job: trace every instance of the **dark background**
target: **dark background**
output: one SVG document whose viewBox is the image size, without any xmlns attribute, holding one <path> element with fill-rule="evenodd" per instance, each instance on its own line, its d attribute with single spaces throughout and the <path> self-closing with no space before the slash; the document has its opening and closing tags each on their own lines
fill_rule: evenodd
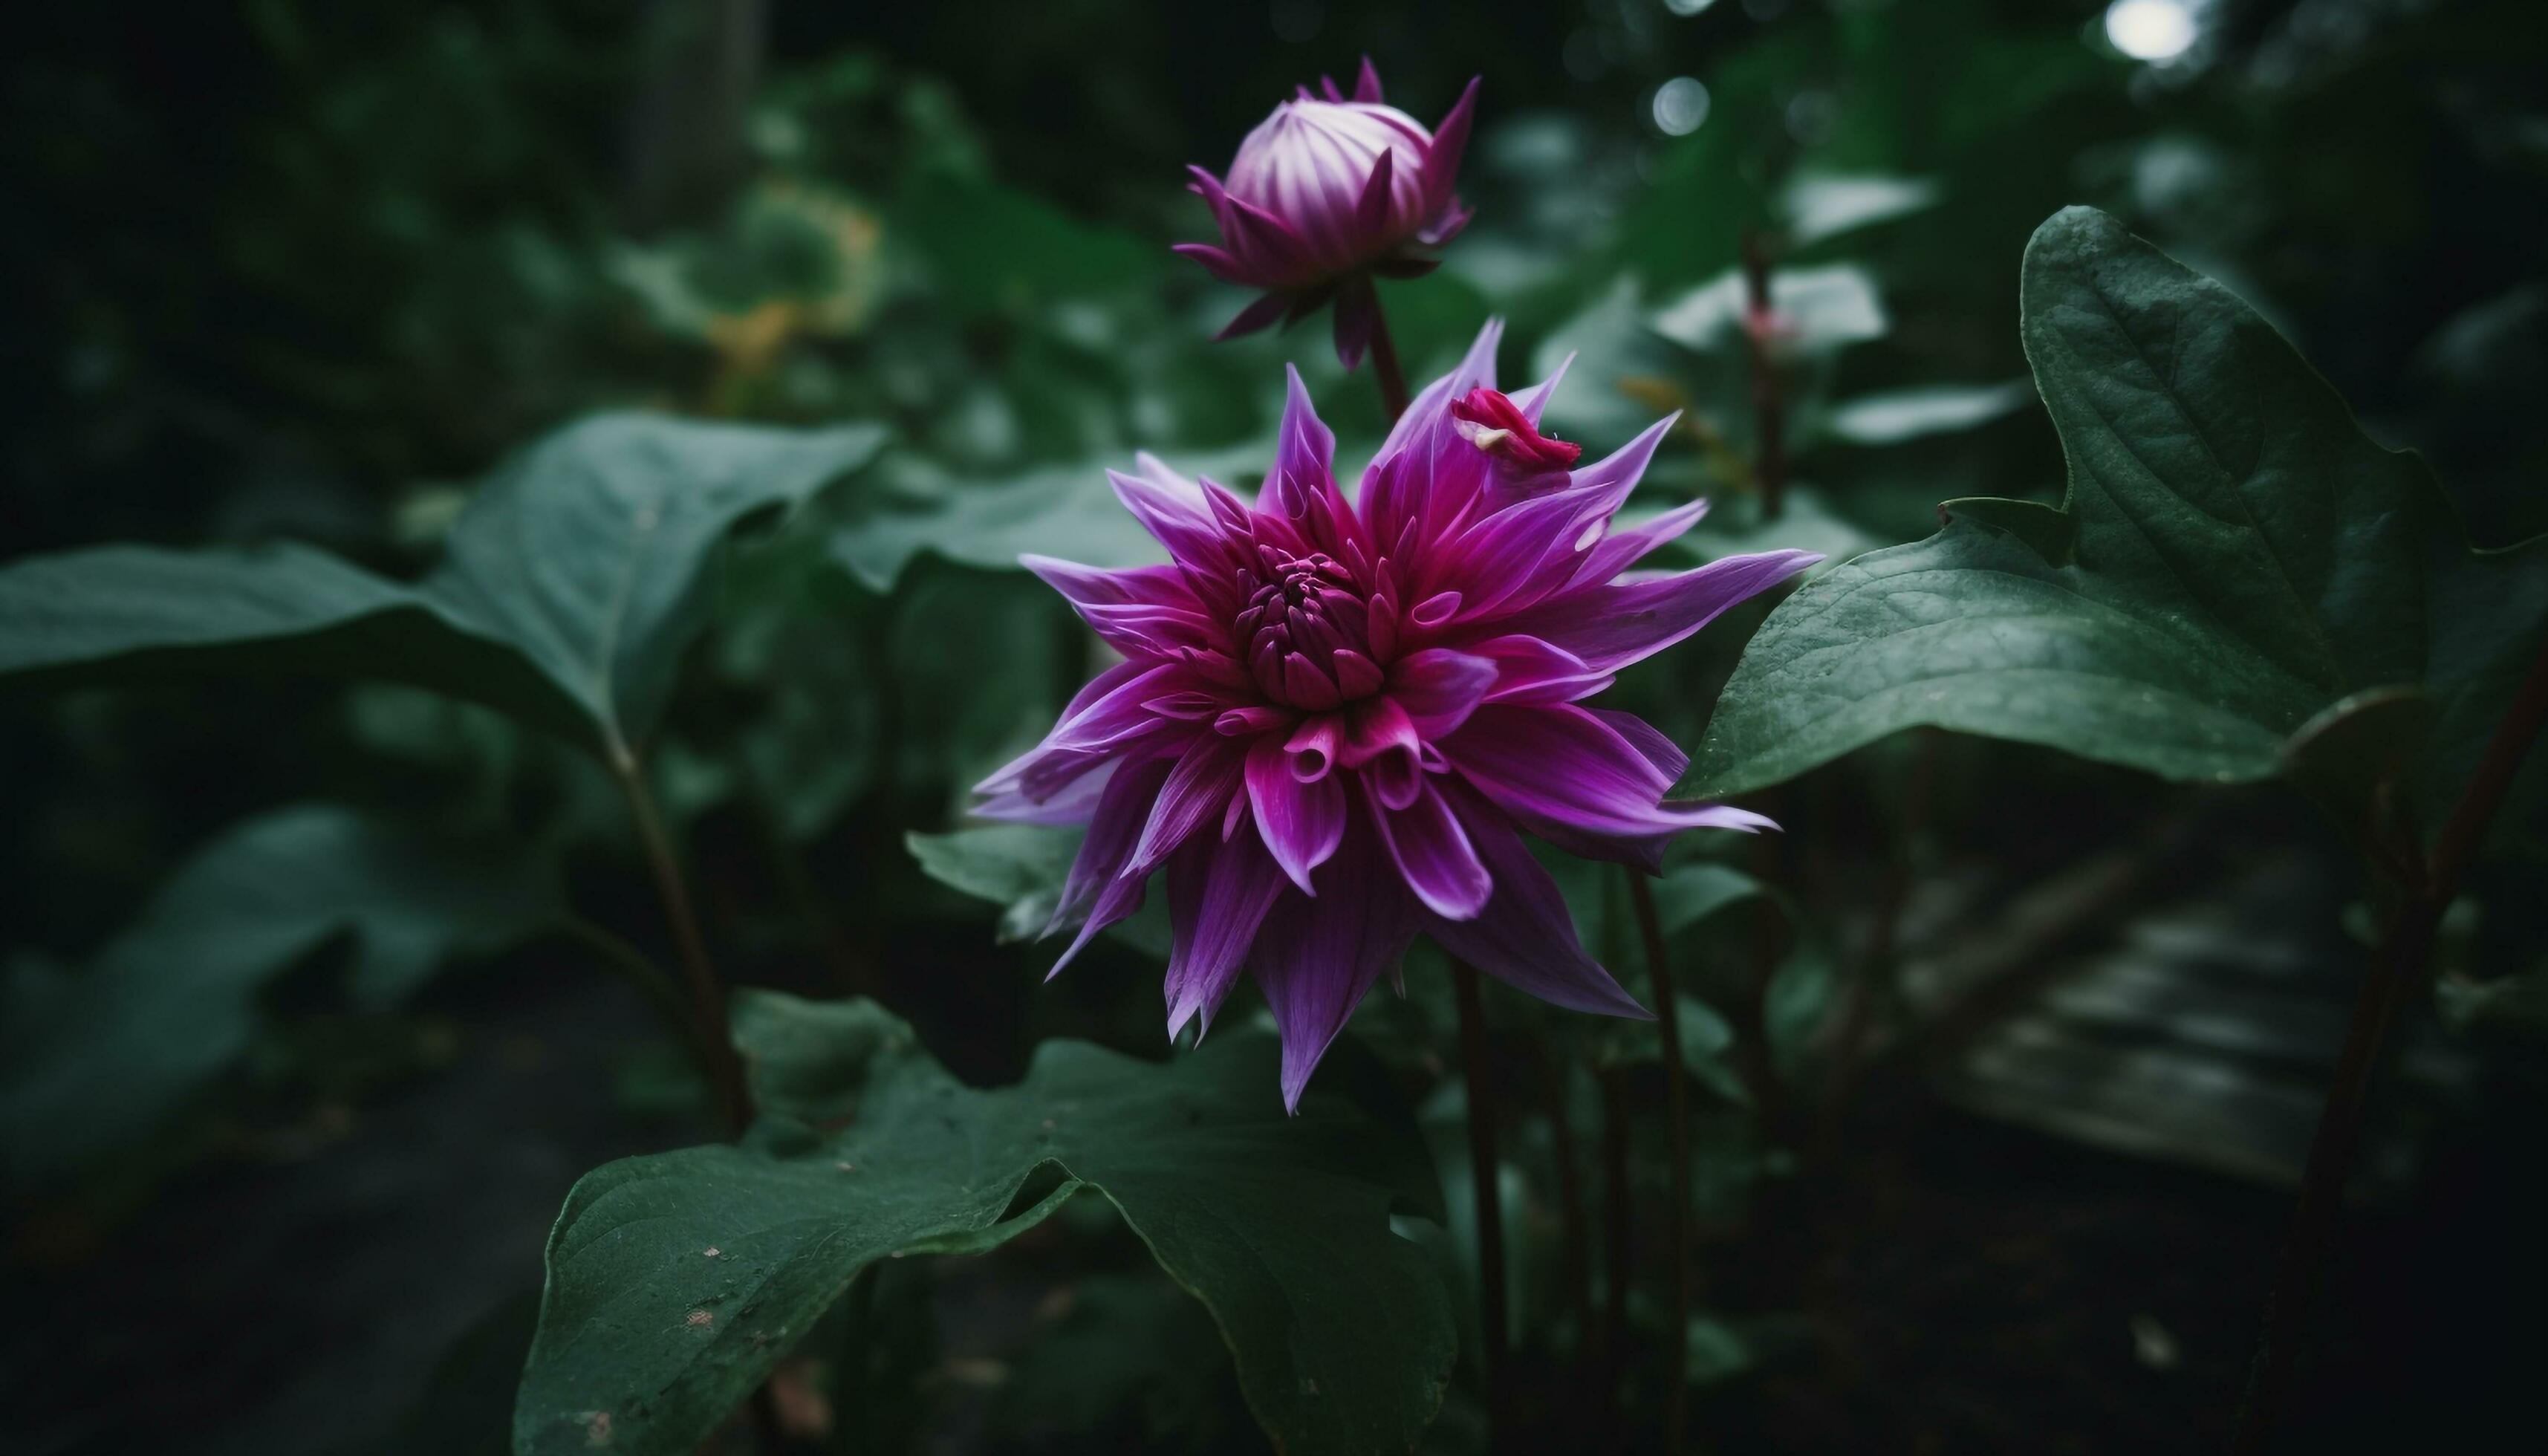
<svg viewBox="0 0 2548 1456">
<path fill-rule="evenodd" d="M 1800 172 L 1930 178 L 1935 206 L 1791 253 L 1875 279 L 1889 326 L 1803 380 L 1798 409 L 1908 385 L 2019 379 L 2016 269 L 2028 234 L 2060 205 L 2093 202 L 2265 311 L 2386 441 L 2425 452 L 2485 545 L 2548 528 L 2539 411 L 2548 395 L 2548 29 L 2521 0 L 2217 0 L 2184 57 L 2150 66 L 2114 51 L 2098 4 L 1971 0 L 1594 0 L 1589 4 L 869 5 L 262 0 L 259 4 L 59 7 L 18 19 L 0 68 L 1 543 L 10 557 L 102 541 L 314 540 L 391 572 L 417 570 L 467 483 L 541 429 L 604 404 L 791 422 L 883 420 L 908 460 L 984 483 L 1144 448 L 1205 453 L 1263 433 L 1282 358 L 1300 359 L 1350 453 L 1380 425 L 1366 386 L 1326 359 L 1322 324 L 1220 349 L 1205 340 L 1240 300 L 1164 251 L 1209 229 L 1180 168 L 1216 167 L 1290 85 L 1374 57 L 1395 101 L 1430 125 L 1472 74 L 1485 79 L 1464 190 L 1480 214 L 1437 277 L 1388 294 L 1414 371 L 1443 365 L 1489 310 L 1508 318 L 1507 378 L 1556 338 L 1586 350 L 1560 428 L 1605 445 L 1624 398 L 1687 405 L 1710 437 L 1657 467 L 1666 484 L 1717 487 L 1741 526 L 1749 428 L 1739 375 L 1602 318 L 1622 280 L 1656 306 L 1725 273 Z M 1756 865 L 1806 907 L 1784 943 L 1735 917 L 1691 943 L 1737 1026 L 1756 956 L 1887 972 L 1878 1052 L 1835 1078 L 1800 1032 L 1784 1108 L 1708 1103 L 1698 1270 L 1727 1354 L 1697 1377 L 1693 1423 L 1709 1450 L 2131 1452 L 2214 1445 L 2228 1432 L 2323 1071 L 2358 970 L 2362 871 L 2312 808 L 2280 790 L 2184 790 L 2007 747 L 1888 745 L 1784 789 L 1788 842 Z M 150 1146 L 102 1151 L 74 1181 L 11 1195 L 3 1445 L 29 1451 L 498 1449 L 545 1227 L 574 1176 L 608 1157 L 711 1137 L 697 1091 L 636 998 L 560 936 L 465 963 L 395 1013 L 348 1011 L 327 949 L 275 976 L 255 1052 Z M 877 993 L 966 1078 L 1006 1080 L 1048 1034 L 1156 1051 L 1151 961 L 1119 947 L 1045 988 L 1050 950 L 992 944 L 992 911 L 922 877 L 902 834 L 949 826 L 961 788 L 1085 661 L 1051 603 L 1015 576 L 930 561 L 882 594 L 838 582 L 770 649 L 741 617 L 704 648 L 668 730 L 669 790 L 728 972 L 757 983 Z M 316 798 L 554 845 L 584 912 L 651 948 L 663 940 L 643 876 L 590 765 L 482 715 L 385 688 L 216 682 L 0 699 L 0 915 L 13 967 L 80 964 L 220 828 L 289 799 Z M 2383 1099 L 2291 1449 L 2537 1449 L 2544 1175 L 2537 1021 L 2446 1015 L 2423 1006 Z M 1129 1356 L 1121 1328 L 1050 1315 L 1055 1289 L 1156 1333 L 1184 1318 L 1100 1227 L 948 1268 L 912 1300 L 920 1370 L 864 1428 L 931 1449 L 1245 1448 L 1257 1440 L 1204 1338 Z M 1941 498 L 2057 494 L 2059 442 L 2033 406 L 1975 428 L 1880 450 L 1806 429 L 1797 474 L 1861 545 L 1916 538 Z M 2539 968 L 2538 815 L 2516 810 L 2452 941 L 2444 991 Z M 1566 1430 L 1557 1234 L 1546 1218 L 1525 1231 L 1526 1407 Z M 1642 692 L 1685 744 L 1740 642 L 1733 625 Z M 1422 1109 L 1422 1015 L 1364 1026 Z M 1684 75 L 1709 88 L 1698 128 L 1665 136 L 1655 88 Z M 1500 1007 L 1500 1054 L 1522 1086 L 1545 1021 Z M 1515 1162 L 1544 1203 L 1551 1148 L 1535 1113 L 1514 1114 Z M 2077 1010 L 2102 975 L 2163 988 L 2120 1014 Z M 1932 1024 L 1919 988 L 1961 976 L 1993 991 Z M 1476 1410 L 1456 1392 L 1433 1442 L 1469 1450 Z M 1866 952 L 1888 896 L 1904 907 L 1894 954 Z M 773 770 L 741 785 L 712 766 L 767 750 Z M 32 998 L 13 998 L 11 1038 L 48 1035 Z M 1637 1141 L 1640 1189 L 1661 1188 L 1651 1128 Z M 1591 1137 L 1588 1082 L 1558 1098 Z"/>
</svg>

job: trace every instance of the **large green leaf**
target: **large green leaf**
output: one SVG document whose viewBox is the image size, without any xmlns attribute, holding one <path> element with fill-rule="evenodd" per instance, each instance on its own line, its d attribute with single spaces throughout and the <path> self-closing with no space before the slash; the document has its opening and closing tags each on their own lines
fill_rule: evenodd
<svg viewBox="0 0 2548 1456">
<path fill-rule="evenodd" d="M 1131 471 L 1135 461 L 1115 458 L 1034 467 L 1004 478 L 972 479 L 956 475 L 912 456 L 899 454 L 878 469 L 880 489 L 863 493 L 831 537 L 833 557 L 874 592 L 890 592 L 913 561 L 927 551 L 967 566 L 1013 570 L 1022 554 L 1042 554 L 1096 567 L 1119 568 L 1165 561 L 1166 553 L 1117 499 L 1107 476 L 1108 466 Z M 1181 452 L 1171 464 L 1178 472 L 1206 476 L 1230 486 L 1263 473 L 1273 458 L 1271 440 L 1202 452 Z"/>
<path fill-rule="evenodd" d="M 199 851 L 83 971 L 65 975 L 26 968 L 11 981 L 0 1071 L 0 1134 L 8 1184 L 21 1186 L 56 1175 L 96 1151 L 137 1140 L 246 1048 L 259 1026 L 258 994 L 269 981 L 338 935 L 352 936 L 348 993 L 357 1004 L 381 1006 L 402 998 L 450 954 L 489 951 L 533 933 L 561 904 L 553 866 L 530 854 L 480 845 L 453 846 L 378 823 L 338 805 L 310 804 L 278 809 L 235 826 Z"/>
<path fill-rule="evenodd" d="M 804 432 L 622 413 L 578 422 L 536 443 L 484 484 L 452 531 L 447 563 L 420 585 L 399 584 L 304 546 L 184 552 L 117 545 L 25 560 L 0 569 L 0 674 L 57 682 L 184 671 L 334 676 L 406 682 L 487 703 L 597 749 L 624 747 L 650 727 L 710 599 L 718 546 L 745 515 L 792 503 L 869 459 L 883 438 L 872 425 Z"/>
<path fill-rule="evenodd" d="M 287 542 L 269 546 L 183 551 L 114 544 L 20 560 L 0 568 L 0 675 L 43 686 L 193 675 L 371 677 L 411 683 L 498 707 L 543 727 L 580 738 L 590 731 L 571 697 L 506 645 L 431 594 L 378 576 L 321 551 Z"/>
<path fill-rule="evenodd" d="M 2071 464 L 2066 512 L 2013 502 L 1971 502 L 1931 539 L 1863 556 L 1803 588 L 1770 616 L 1729 682 L 1688 783 L 1727 794 L 1783 780 L 1884 735 L 1921 723 L 2047 746 L 2183 780 L 2240 781 L 2279 773 L 2305 727 L 2314 741 L 2355 704 L 2393 704 L 2399 689 L 2430 697 L 2434 727 L 2417 782 L 2430 795 L 2458 782 L 2548 612 L 2548 553 L 2539 541 L 2509 553 L 2471 553 L 2452 510 L 2420 462 L 2368 440 L 2333 391 L 2249 308 L 2089 209 L 2069 209 L 2045 224 L 2027 250 L 2023 288 L 2025 344 Z"/>
<path fill-rule="evenodd" d="M 1046 1043 L 1021 1085 L 987 1092 L 964 1088 L 921 1052 L 909 1029 L 867 1002 L 814 1003 L 759 991 L 738 998 L 736 1025 L 767 1118 L 750 1145 L 704 1147 L 612 1163 L 587 1176 L 572 1193 L 549 1243 L 547 1294 L 515 1415 L 519 1452 L 583 1452 L 600 1429 L 620 1452 L 688 1452 L 728 1414 L 868 1263 L 909 1253 L 985 1251 L 1040 1222 L 1075 1192 L 1094 1189 L 1112 1201 L 1170 1275 L 1205 1304 L 1233 1352 L 1250 1407 L 1283 1450 L 1409 1451 L 1441 1402 L 1457 1345 L 1445 1293 L 1420 1251 L 1389 1229 L 1392 1209 L 1432 1211 L 1431 1169 L 1410 1128 L 1374 1118 L 1345 1096 L 1352 1074 L 1325 1081 L 1287 1119 L 1275 1089 L 1278 1048 L 1269 1037 L 1240 1032 L 1159 1066 L 1076 1043 Z"/>
<path fill-rule="evenodd" d="M 884 441 L 882 428 L 864 424 L 806 431 L 620 413 L 575 424 L 538 442 L 487 481 L 451 532 L 448 561 L 424 590 L 521 651 L 586 713 L 607 742 L 627 743 L 650 727 L 668 695 L 682 653 L 707 617 L 720 544 L 741 519 L 766 509 L 792 505 L 870 459 Z"/>
</svg>

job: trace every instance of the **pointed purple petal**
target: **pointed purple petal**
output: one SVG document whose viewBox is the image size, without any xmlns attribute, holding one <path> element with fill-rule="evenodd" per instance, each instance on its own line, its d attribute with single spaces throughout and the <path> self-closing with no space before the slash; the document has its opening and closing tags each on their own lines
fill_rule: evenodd
<svg viewBox="0 0 2548 1456">
<path fill-rule="evenodd" d="M 1612 709 L 1589 708 L 1589 712 L 1606 724 L 1653 766 L 1659 775 L 1667 781 L 1677 780 L 1688 766 L 1688 758 L 1669 737 L 1649 723 L 1633 714 Z"/>
<path fill-rule="evenodd" d="M 1048 974 L 1056 975 L 1096 932 L 1138 906 L 1139 878 L 1120 878 L 1119 870 L 1157 789 L 1171 767 L 1166 760 L 1156 760 L 1116 773 L 1100 797 L 1090 827 L 1071 867 L 1053 915 L 1043 934 L 1047 935 L 1087 913 L 1087 925 Z"/>
<path fill-rule="evenodd" d="M 1380 152 L 1357 200 L 1354 223 L 1359 237 L 1366 245 L 1377 247 L 1386 241 L 1391 209 L 1395 151 L 1385 147 Z"/>
<path fill-rule="evenodd" d="M 1170 864 L 1170 903 L 1175 947 L 1165 978 L 1169 1038 L 1173 1042 L 1188 1021 L 1198 1017 L 1206 1030 L 1233 985 L 1260 924 L 1285 887 L 1285 879 L 1253 833 L 1241 833 L 1224 845 L 1201 839 L 1189 843 Z"/>
<path fill-rule="evenodd" d="M 1399 959 L 1413 932 L 1415 908 L 1396 874 L 1390 871 L 1368 824 L 1351 830 L 1337 856 L 1331 890 L 1315 900 L 1284 898 L 1265 919 L 1251 952 L 1248 964 L 1274 1015 L 1282 1040 L 1281 1087 L 1287 1109 L 1297 1112 L 1299 1100 L 1318 1062 L 1381 973 Z"/>
<path fill-rule="evenodd" d="M 1119 873 L 1130 878 L 1145 874 L 1206 822 L 1220 818 L 1229 805 L 1231 794 L 1239 789 L 1239 774 L 1247 750 L 1234 740 L 1205 732 L 1188 747 L 1162 782 L 1139 839 Z"/>
<path fill-rule="evenodd" d="M 1378 104 L 1383 101 L 1382 84 L 1371 59 L 1366 53 L 1360 60 L 1353 100 L 1358 103 Z"/>
<path fill-rule="evenodd" d="M 1258 331 L 1281 320 L 1291 306 L 1291 299 L 1279 294 L 1267 294 L 1249 304 L 1215 335 L 1215 341 L 1225 341 Z"/>
<path fill-rule="evenodd" d="M 1493 687 L 1484 700 L 1502 702 L 1571 702 L 1595 693 L 1615 681 L 1613 675 L 1593 672 L 1580 659 L 1535 637 L 1515 634 L 1498 637 L 1472 646 L 1469 650 L 1491 661 L 1497 670 Z"/>
<path fill-rule="evenodd" d="M 1495 878 L 1495 891 L 1477 918 L 1468 921 L 1432 920 L 1424 929 L 1446 952 L 1526 993 L 1565 1009 L 1649 1020 L 1652 1016 L 1585 952 L 1555 881 L 1502 817 L 1470 795 L 1454 795 L 1462 820 L 1479 855 Z"/>
<path fill-rule="evenodd" d="M 1279 738 L 1258 739 L 1250 749 L 1244 767 L 1245 785 L 1258 830 L 1275 864 L 1306 893 L 1315 895 L 1312 873 L 1334 854 L 1345 829 L 1345 796 L 1336 774 L 1328 774 L 1304 783 L 1292 772 L 1291 758 Z"/>
<path fill-rule="evenodd" d="M 1610 514 L 1623 504 L 1646 470 L 1658 446 L 1679 418 L 1679 412 L 1675 411 L 1650 426 L 1616 452 L 1589 466 L 1582 466 L 1573 471 L 1571 483 L 1576 489 L 1598 489 L 1611 499 Z"/>
<path fill-rule="evenodd" d="M 1274 464 L 1258 494 L 1257 509 L 1278 512 L 1295 522 L 1305 518 L 1315 507 L 1325 506 L 1330 516 L 1339 505 L 1332 475 L 1334 436 L 1319 417 L 1297 369 L 1286 363 L 1287 389 L 1285 410 L 1279 425 Z"/>
<path fill-rule="evenodd" d="M 1200 242 L 1181 242 L 1172 244 L 1171 251 L 1190 258 L 1202 265 L 1216 278 L 1223 282 L 1246 287 L 1256 283 L 1235 258 L 1221 246 Z"/>
<path fill-rule="evenodd" d="M 1614 531 L 1596 543 L 1579 571 L 1577 581 L 1586 586 L 1604 585 L 1661 546 L 1684 534 L 1705 515 L 1710 503 L 1702 498 L 1659 514 L 1641 525 Z"/>
<path fill-rule="evenodd" d="M 1476 99 L 1482 78 L 1474 76 L 1455 105 L 1435 129 L 1425 154 L 1425 199 L 1428 213 L 1438 212 L 1453 200 L 1453 188 L 1469 137 Z"/>
<path fill-rule="evenodd" d="M 1799 573 L 1823 559 L 1819 554 L 1801 551 L 1780 551 L 1723 558 L 1697 569 L 1650 581 L 1619 583 L 1569 591 L 1535 605 L 1517 617 L 1512 625 L 1574 653 L 1597 670 L 1610 671 L 1641 660 L 1691 635 L 1728 608 Z"/>
<path fill-rule="evenodd" d="M 1389 693 L 1412 720 L 1417 734 L 1426 740 L 1435 740 L 1456 731 L 1495 685 L 1499 671 L 1495 661 L 1472 653 L 1438 648 L 1409 654 L 1391 666 Z"/>
<path fill-rule="evenodd" d="M 1391 808 L 1367 788 L 1369 809 L 1384 845 L 1415 898 L 1432 914 L 1454 921 L 1474 919 L 1496 889 L 1494 880 L 1440 792 L 1426 783 L 1405 808 Z"/>
<path fill-rule="evenodd" d="M 1376 293 L 1368 279 L 1356 278 L 1340 289 L 1336 296 L 1333 325 L 1333 342 L 1340 364 L 1349 372 L 1357 368 L 1368 347 L 1379 320 L 1379 307 Z"/>
</svg>

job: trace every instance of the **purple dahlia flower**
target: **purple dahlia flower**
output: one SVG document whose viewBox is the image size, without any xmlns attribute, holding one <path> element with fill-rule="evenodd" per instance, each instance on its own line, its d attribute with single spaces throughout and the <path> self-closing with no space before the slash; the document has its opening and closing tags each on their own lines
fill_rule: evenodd
<svg viewBox="0 0 2548 1456">
<path fill-rule="evenodd" d="M 1284 1040 L 1282 1091 L 1289 1106 L 1363 996 L 1420 932 L 1485 971 L 1565 1008 L 1626 1016 L 1647 1014 L 1582 948 L 1555 883 L 1522 844 L 1525 831 L 1568 851 L 1656 870 L 1668 839 L 1689 827 L 1759 830 L 1770 821 L 1734 807 L 1662 802 L 1687 760 L 1662 733 L 1632 715 L 1582 706 L 1623 668 L 1690 635 L 1721 612 L 1820 559 L 1800 550 L 1732 557 L 1677 574 L 1626 571 L 1699 518 L 1698 501 L 1629 529 L 1612 525 L 1672 419 L 1591 466 L 1537 427 L 1554 379 L 1506 398 L 1492 387 L 1499 323 L 1490 321 L 1459 368 L 1424 391 L 1400 420 L 1349 502 L 1330 472 L 1333 443 L 1293 371 L 1273 468 L 1253 503 L 1141 456 L 1137 475 L 1112 475 L 1119 498 L 1170 553 L 1170 563 L 1113 571 L 1025 557 L 1125 659 L 1080 690 L 1043 743 L 978 785 L 987 817 L 1089 826 L 1049 929 L 1081 927 L 1055 974 L 1097 931 L 1137 910 L 1152 872 L 1164 870 L 1174 935 L 1165 987 L 1169 1036 L 1211 1020 L 1245 966 L 1268 998 Z"/>
<path fill-rule="evenodd" d="M 1433 133 L 1383 101 L 1379 78 L 1366 56 L 1350 101 L 1327 79 L 1322 100 L 1303 87 L 1244 138 L 1225 180 L 1195 166 L 1193 189 L 1213 207 L 1223 242 L 1175 245 L 1226 282 L 1263 290 L 1265 296 L 1238 315 L 1219 335 L 1226 339 L 1306 316 L 1332 298 L 1337 304 L 1334 338 L 1340 360 L 1355 368 L 1371 339 L 1379 315 L 1370 275 L 1412 277 L 1430 271 L 1435 262 L 1420 251 L 1445 244 L 1469 220 L 1452 189 L 1467 140 L 1478 82 L 1474 79 Z"/>
</svg>

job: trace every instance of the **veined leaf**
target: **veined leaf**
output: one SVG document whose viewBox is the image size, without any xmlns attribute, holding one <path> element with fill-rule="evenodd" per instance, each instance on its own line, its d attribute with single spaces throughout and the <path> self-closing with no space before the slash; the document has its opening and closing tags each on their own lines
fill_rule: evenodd
<svg viewBox="0 0 2548 1456">
<path fill-rule="evenodd" d="M 2368 440 L 2335 394 L 2254 311 L 2089 209 L 2069 209 L 2046 223 L 2028 248 L 2023 287 L 2025 343 L 2070 463 L 2069 501 L 2061 514 L 2012 501 L 1984 502 L 1926 541 L 1865 555 L 1809 584 L 1771 614 L 1730 681 L 1687 783 L 1719 795 L 1781 781 L 1893 731 L 1924 724 L 2048 746 L 2178 779 L 2239 782 L 2282 770 L 2287 741 L 2339 700 L 2382 687 L 2432 697 L 2432 733 L 2412 784 L 2433 802 L 2455 792 L 2548 615 L 2548 541 L 2494 554 L 2469 550 L 2455 514 L 2420 461 Z M 2384 722 L 2412 726 L 2423 715 L 2387 712 Z"/>
<path fill-rule="evenodd" d="M 515 1414 L 518 1452 L 582 1452 L 601 1429 L 620 1452 L 688 1452 L 732 1410 L 868 1263 L 908 1253 L 983 1252 L 1039 1223 L 1074 1193 L 1092 1189 L 1111 1200 L 1172 1277 L 1204 1303 L 1232 1350 L 1250 1407 L 1283 1450 L 1408 1451 L 1438 1409 L 1457 1347 L 1445 1292 L 1420 1250 L 1389 1229 L 1392 1209 L 1433 1212 L 1432 1173 L 1415 1134 L 1355 1108 L 1340 1077 L 1310 1093 L 1298 1118 L 1285 1118 L 1276 1089 L 1277 1045 L 1259 1034 L 1231 1035 L 1161 1066 L 1077 1043 L 1046 1043 L 1022 1084 L 989 1092 L 964 1088 L 926 1056 L 907 1028 L 868 1002 L 817 1003 L 757 991 L 738 998 L 736 1028 L 768 1117 L 750 1145 L 704 1147 L 613 1163 L 587 1176 L 573 1192 L 549 1243 L 547 1293 Z"/>
<path fill-rule="evenodd" d="M 869 459 L 884 437 L 873 425 L 803 432 L 627 414 L 593 417 L 546 437 L 502 468 L 479 491 L 452 531 L 448 561 L 420 585 L 396 583 L 305 546 L 178 551 L 117 545 L 25 560 L 0 568 L 0 676 L 59 682 L 188 672 L 332 676 L 404 682 L 479 701 L 606 753 L 644 735 L 661 709 L 682 651 L 704 619 L 719 545 L 743 516 L 795 502 Z"/>
</svg>

